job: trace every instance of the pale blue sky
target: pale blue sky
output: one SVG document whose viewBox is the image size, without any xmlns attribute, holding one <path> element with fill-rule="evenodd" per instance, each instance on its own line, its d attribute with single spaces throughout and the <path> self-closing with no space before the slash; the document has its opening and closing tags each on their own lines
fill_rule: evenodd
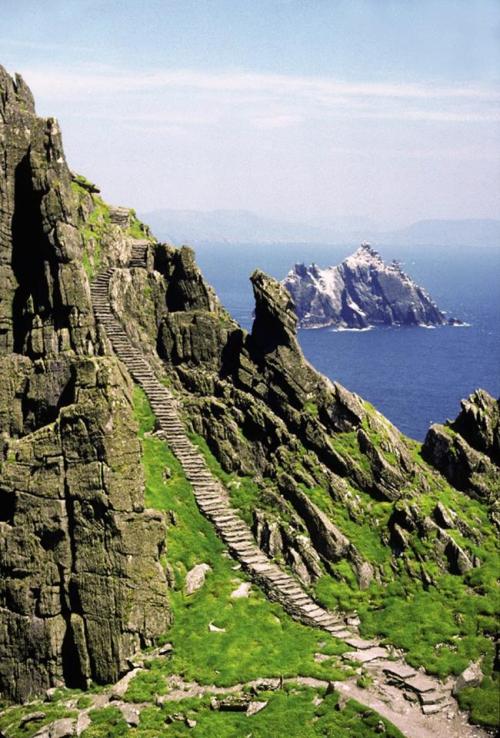
<svg viewBox="0 0 500 738">
<path fill-rule="evenodd" d="M 500 0 L 307 0 L 44 0 L 0 0 L 0 62 L 11 72 L 20 71 L 36 95 L 39 113 L 60 118 L 69 165 L 100 184 L 108 200 L 146 210 L 161 208 L 242 208 L 284 218 L 313 219 L 363 214 L 389 226 L 429 217 L 500 217 Z"/>
</svg>

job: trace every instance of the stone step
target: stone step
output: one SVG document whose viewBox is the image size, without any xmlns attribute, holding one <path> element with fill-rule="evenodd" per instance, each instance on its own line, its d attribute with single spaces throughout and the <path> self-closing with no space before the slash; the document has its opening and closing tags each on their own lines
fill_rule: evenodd
<svg viewBox="0 0 500 738">
<path fill-rule="evenodd" d="M 334 637 L 343 640 L 347 637 L 351 636 L 352 632 L 348 630 L 344 629 L 340 630 L 339 629 L 333 630 L 328 626 L 327 625 L 324 629 L 328 631 Z"/>
<path fill-rule="evenodd" d="M 419 699 L 422 705 L 427 705 L 440 704 L 446 700 L 447 696 L 445 693 L 440 692 L 436 690 L 419 694 Z"/>
<path fill-rule="evenodd" d="M 388 662 L 383 665 L 382 669 L 389 679 L 393 678 L 402 681 L 406 679 L 410 678 L 416 675 L 416 670 L 412 667 L 406 664 L 399 663 L 395 662 Z"/>
<path fill-rule="evenodd" d="M 309 616 L 315 618 L 318 616 L 324 615 L 325 611 L 314 603 L 309 604 L 301 605 L 301 611 L 305 613 Z"/>
<path fill-rule="evenodd" d="M 347 645 L 348 645 L 357 650 L 366 650 L 376 645 L 373 641 L 370 641 L 355 637 L 353 637 L 346 641 Z"/>
<path fill-rule="evenodd" d="M 444 708 L 448 707 L 450 703 L 443 702 L 435 704 L 427 705 L 423 705 L 421 709 L 425 715 L 432 715 L 442 711 Z"/>
<path fill-rule="evenodd" d="M 369 662 L 380 659 L 386 659 L 388 654 L 386 649 L 382 647 L 376 646 L 370 649 L 360 651 L 348 652 L 343 654 L 342 658 L 357 662 L 361 664 L 369 663 Z"/>
<path fill-rule="evenodd" d="M 436 686 L 434 681 L 418 673 L 416 676 L 403 680 L 403 684 L 407 687 L 418 693 L 422 693 L 434 691 Z"/>
<path fill-rule="evenodd" d="M 336 622 L 334 626 L 328 626 L 328 630 L 331 630 L 332 628 L 336 630 L 345 629 L 347 628 L 345 621 L 341 618 L 338 617 Z M 354 635 L 353 634 L 351 630 L 350 632 L 350 636 Z"/>
<path fill-rule="evenodd" d="M 184 426 L 179 417 L 179 407 L 168 389 L 159 381 L 147 359 L 139 348 L 133 345 L 123 327 L 110 308 L 109 299 L 110 279 L 115 269 L 109 269 L 99 275 L 93 284 L 91 291 L 96 319 L 104 328 L 116 354 L 124 363 L 133 377 L 145 389 L 162 436 L 169 444 L 182 466 L 187 478 L 191 483 L 198 505 L 205 516 L 209 518 L 234 555 L 250 572 L 260 576 L 280 594 L 283 603 L 300 609 L 302 616 L 332 633 L 345 633 L 352 638 L 352 633 L 345 630 L 344 624 L 336 620 L 334 616 L 315 603 L 291 576 L 272 563 L 258 547 L 249 528 L 230 505 L 227 493 L 220 481 L 210 472 L 202 455 L 187 437 Z M 146 268 L 147 243 L 132 247 L 129 268 Z"/>
</svg>

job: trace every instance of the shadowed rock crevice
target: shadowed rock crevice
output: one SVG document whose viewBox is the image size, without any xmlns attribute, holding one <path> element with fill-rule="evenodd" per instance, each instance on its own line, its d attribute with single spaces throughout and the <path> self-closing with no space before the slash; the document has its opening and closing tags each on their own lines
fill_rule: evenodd
<svg viewBox="0 0 500 738">
<path fill-rule="evenodd" d="M 44 232 L 41 208 L 42 193 L 34 189 L 30 160 L 29 150 L 15 169 L 14 210 L 12 221 L 12 267 L 18 284 L 13 301 L 14 352 L 37 357 L 41 352 L 28 339 L 36 315 L 42 323 L 50 316 L 50 297 L 47 276 L 52 280 L 53 267 L 50 250 L 50 245 Z"/>
</svg>

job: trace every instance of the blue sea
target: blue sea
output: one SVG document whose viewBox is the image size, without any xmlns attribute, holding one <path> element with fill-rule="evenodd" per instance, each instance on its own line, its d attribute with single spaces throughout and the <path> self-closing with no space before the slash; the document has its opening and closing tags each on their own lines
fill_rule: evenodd
<svg viewBox="0 0 500 738">
<path fill-rule="evenodd" d="M 481 386 L 498 398 L 500 393 L 500 248 L 388 247 L 378 249 L 384 259 L 398 258 L 408 274 L 428 290 L 441 309 L 467 323 L 469 327 L 411 328 L 377 328 L 367 331 L 336 331 L 331 329 L 299 330 L 298 337 L 305 356 L 319 371 L 370 401 L 407 435 L 422 441 L 431 422 L 440 422 L 458 415 L 460 400 Z M 208 282 L 212 284 L 224 305 L 243 327 L 250 329 L 254 304 L 249 276 L 258 267 L 281 280 L 295 262 L 317 263 L 321 267 L 337 264 L 357 248 L 357 244 L 342 246 L 289 244 L 259 245 L 222 243 L 196 246 L 197 260 Z"/>
</svg>

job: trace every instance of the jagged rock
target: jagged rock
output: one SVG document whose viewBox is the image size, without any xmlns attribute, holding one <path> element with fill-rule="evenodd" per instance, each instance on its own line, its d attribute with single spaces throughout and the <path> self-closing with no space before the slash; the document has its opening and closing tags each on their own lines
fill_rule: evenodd
<svg viewBox="0 0 500 738">
<path fill-rule="evenodd" d="M 186 575 L 185 586 L 185 591 L 186 595 L 190 595 L 197 591 L 204 585 L 206 574 L 212 568 L 207 564 L 203 563 L 194 566 Z"/>
<path fill-rule="evenodd" d="M 435 507 L 433 513 L 434 518 L 438 525 L 443 528 L 455 528 L 454 519 L 451 512 L 440 502 L 438 502 Z"/>
<path fill-rule="evenodd" d="M 447 323 L 456 324 L 460 322 L 454 319 L 448 320 L 433 302 L 427 292 L 407 276 L 395 260 L 387 266 L 377 252 L 365 243 L 354 253 L 337 266 L 321 270 L 315 263 L 308 267 L 303 264 L 296 264 L 283 282 L 293 299 L 300 326 L 306 328 L 332 325 L 351 328 L 366 328 L 373 325 L 443 325 Z"/>
<path fill-rule="evenodd" d="M 453 425 L 445 425 L 433 424 L 427 433 L 422 450 L 422 456 L 445 476 L 452 485 L 474 497 L 478 497 L 487 501 L 493 501 L 498 498 L 498 491 L 500 487 L 500 469 L 490 459 L 486 454 L 473 448 L 459 433 L 454 430 Z"/>
<path fill-rule="evenodd" d="M 3 692 L 20 700 L 67 679 L 74 685 L 85 686 L 88 679 L 112 682 L 126 669 L 127 657 L 141 646 L 163 632 L 168 622 L 165 579 L 158 560 L 164 548 L 165 528 L 161 514 L 143 509 L 143 477 L 139 461 L 140 449 L 130 407 L 130 388 L 113 359 L 76 360 L 73 365 L 75 394 L 79 401 L 61 409 L 55 421 L 19 439 L 9 441 L 2 467 L 1 498 L 14 500 L 9 519 L 0 523 L 2 529 L 0 599 L 10 605 L 0 611 L 3 627 L 0 642 L 0 685 Z"/>
<path fill-rule="evenodd" d="M 500 465 L 500 399 L 496 400 L 485 390 L 479 389 L 461 402 L 461 410 L 455 421 L 451 424 L 452 428 L 464 438 L 473 448 L 486 454 L 495 464 Z"/>
<path fill-rule="evenodd" d="M 54 118 L 41 119 L 36 116 L 33 97 L 19 74 L 13 80 L 0 66 L 0 158 L 4 164 L 1 171 L 0 246 L 0 355 L 6 355 L 14 351 L 34 358 L 58 354 L 68 341 L 72 350 L 82 355 L 87 353 L 89 344 L 95 345 L 95 329 L 87 279 L 82 264 L 83 242 L 77 227 L 77 215 L 71 188 L 71 175 L 64 157 L 59 126 Z"/>
<path fill-rule="evenodd" d="M 483 673 L 481 669 L 480 662 L 473 662 L 458 676 L 453 689 L 453 694 L 457 695 L 464 689 L 472 687 L 479 687 L 484 677 Z"/>
<path fill-rule="evenodd" d="M 292 500 L 295 508 L 303 518 L 315 547 L 329 561 L 336 561 L 342 558 L 349 549 L 351 545 L 349 541 L 333 523 L 294 482 L 292 478 L 283 474 L 279 482 L 284 494 Z"/>
<path fill-rule="evenodd" d="M 354 567 L 356 571 L 356 574 L 360 590 L 367 590 L 374 578 L 374 571 L 373 567 L 369 562 L 365 561 L 359 561 L 353 560 Z"/>
<path fill-rule="evenodd" d="M 440 537 L 444 544 L 444 552 L 449 562 L 450 573 L 463 574 L 473 568 L 473 564 L 471 560 L 464 550 L 446 533 L 442 532 Z"/>
</svg>

